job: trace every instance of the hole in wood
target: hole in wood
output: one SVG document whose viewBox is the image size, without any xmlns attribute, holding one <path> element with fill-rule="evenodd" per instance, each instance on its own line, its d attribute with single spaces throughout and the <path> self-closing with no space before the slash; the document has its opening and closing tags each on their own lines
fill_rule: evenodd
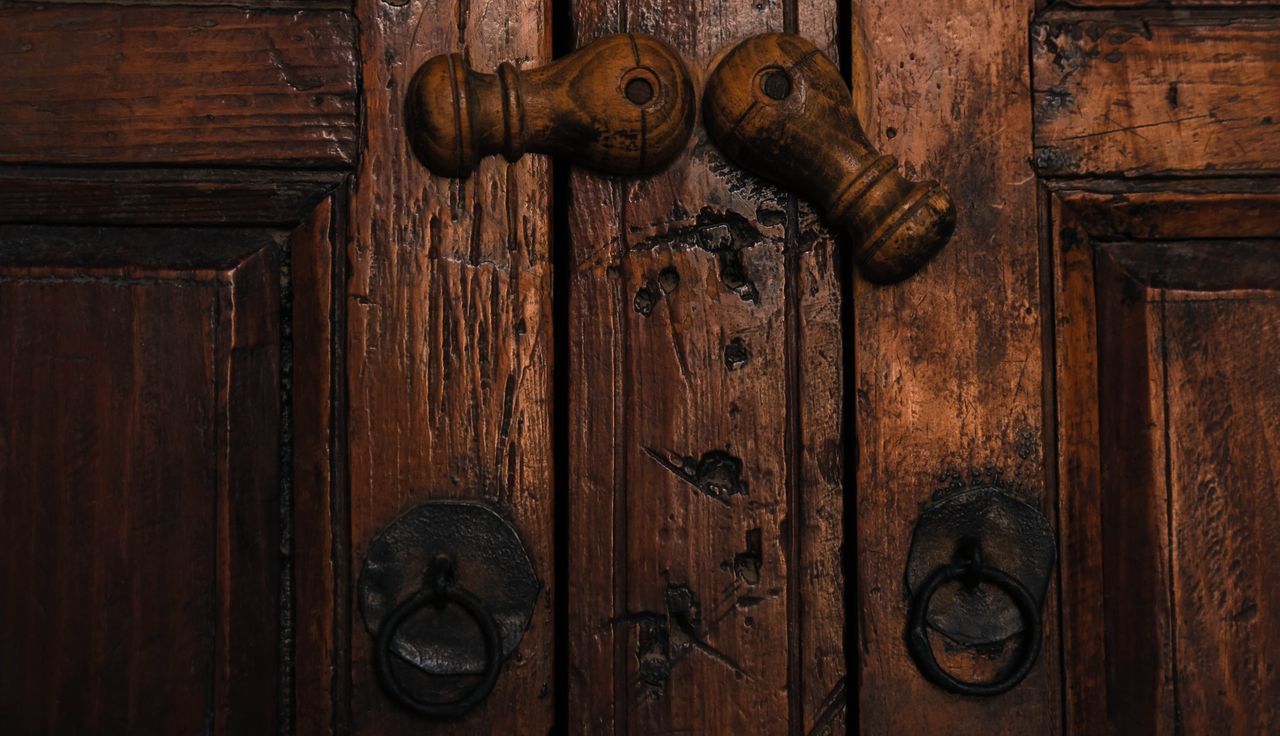
<svg viewBox="0 0 1280 736">
<path fill-rule="evenodd" d="M 652 83 L 649 80 L 642 77 L 636 77 L 627 82 L 625 86 L 625 95 L 629 101 L 637 105 L 643 105 L 648 103 L 654 97 L 654 91 Z"/>
<path fill-rule="evenodd" d="M 786 72 L 780 69 L 769 69 L 761 76 L 761 89 L 765 95 L 774 100 L 784 100 L 791 92 L 791 82 Z"/>
</svg>

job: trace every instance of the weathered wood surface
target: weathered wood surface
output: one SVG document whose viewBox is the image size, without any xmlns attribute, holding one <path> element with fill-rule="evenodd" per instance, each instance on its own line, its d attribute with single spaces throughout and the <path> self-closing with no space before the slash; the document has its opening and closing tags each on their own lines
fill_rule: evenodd
<svg viewBox="0 0 1280 736">
<path fill-rule="evenodd" d="M 430 498 L 469 498 L 487 501 L 510 518 L 523 539 L 543 587 L 528 631 L 486 703 L 462 720 L 432 728 L 460 733 L 545 733 L 550 725 L 554 696 L 551 604 L 558 592 L 553 575 L 553 501 L 551 441 L 550 184 L 546 159 L 530 155 L 514 164 L 490 158 L 465 182 L 434 177 L 412 157 L 403 124 L 403 100 L 412 74 L 424 60 L 441 53 L 463 51 L 472 67 L 487 71 L 508 60 L 523 66 L 544 64 L 550 59 L 550 5 L 542 0 L 443 1 L 400 4 L 362 0 L 355 7 L 361 30 L 364 145 L 351 196 L 348 224 L 347 342 L 351 566 L 358 571 L 369 538 L 401 513 Z M 349 703 L 352 734 L 418 734 L 425 728 L 421 718 L 404 712 L 384 696 L 373 674 L 370 635 L 356 612 L 347 627 L 351 638 L 350 693 L 338 692 L 338 703 Z"/>
<path fill-rule="evenodd" d="M 1083 8 L 1138 9 L 1149 9 L 1158 12 L 1168 7 L 1195 7 L 1206 8 L 1230 6 L 1237 6 L 1243 8 L 1249 6 L 1269 6 L 1275 4 L 1270 0 L 1059 0 L 1062 5 Z"/>
<path fill-rule="evenodd" d="M 1144 175 L 1178 172 L 1259 172 L 1280 170 L 1280 87 L 1274 82 L 1280 74 L 1280 16 L 1267 12 L 1246 15 L 1238 13 L 1167 14 L 1155 12 L 1122 15 L 1049 12 L 1039 18 L 1032 29 L 1032 51 L 1036 165 L 1042 174 L 1057 176 L 1113 173 Z"/>
<path fill-rule="evenodd" d="M 290 237 L 289 364 L 291 368 L 288 419 L 292 439 L 290 496 L 292 568 L 292 656 L 293 732 L 299 734 L 330 734 L 334 720 L 333 695 L 346 679 L 346 637 L 342 631 L 347 564 L 343 563 L 345 505 L 340 498 L 345 489 L 335 454 L 342 445 L 336 435 L 342 425 L 335 356 L 341 323 L 335 311 L 335 294 L 341 294 L 341 268 L 334 265 L 346 257 L 341 248 L 345 200 L 330 196 L 312 210 Z"/>
<path fill-rule="evenodd" d="M 277 712 L 279 521 L 278 475 L 279 393 L 277 234 L 262 231 L 116 230 L 11 227 L 0 230 L 0 352 L 0 524 L 4 561 L 0 565 L 0 660 L 0 722 L 10 732 L 142 732 L 235 734 L 273 730 Z"/>
<path fill-rule="evenodd" d="M 956 198 L 957 230 L 947 247 L 913 279 L 888 289 L 858 283 L 848 318 L 855 321 L 856 433 L 849 449 L 857 454 L 857 526 L 858 622 L 860 729 L 868 733 L 989 733 L 994 726 L 1008 733 L 1057 733 L 1061 727 L 1055 589 L 1051 588 L 1044 611 L 1045 647 L 1037 668 L 1013 691 L 993 699 L 957 698 L 923 680 L 902 641 L 908 608 L 903 578 L 911 532 L 922 506 L 937 490 L 978 481 L 1009 487 L 1054 516 L 1044 468 L 1042 356 L 1036 182 L 1030 164 L 1032 123 L 1026 91 L 1028 25 L 1033 2 L 928 1 L 904 12 L 901 3 L 876 0 L 854 4 L 854 29 L 866 39 L 873 111 L 865 127 L 873 144 L 898 157 L 910 178 L 935 178 Z M 1017 644 L 1015 636 L 995 662 L 984 656 L 935 644 L 947 667 L 964 677 L 988 677 Z"/>
<path fill-rule="evenodd" d="M 356 109 L 355 27 L 350 13 L 321 10 L 304 11 L 20 3 L 0 8 L 0 163 L 241 165 L 345 168 L 353 163 L 357 144 Z"/>
<path fill-rule="evenodd" d="M 843 587 L 840 560 L 842 509 L 840 283 L 836 244 L 807 205 L 726 163 L 699 126 L 689 149 L 663 174 L 636 182 L 576 172 L 570 177 L 569 434 L 569 730 L 574 733 L 797 733 L 844 729 Z M 836 6 L 827 2 L 671 6 L 640 0 L 612 4 L 580 0 L 571 10 L 579 45 L 607 32 L 632 31 L 653 34 L 678 48 L 694 69 L 703 69 L 724 46 L 759 31 L 799 31 L 835 58 Z"/>
<path fill-rule="evenodd" d="M 341 172 L 304 172 L 247 170 L 109 169 L 78 169 L 14 166 L 0 169 L 0 221 L 44 224 L 135 225 L 191 224 L 196 225 L 269 225 L 293 227 L 318 202 L 341 183 Z"/>
<path fill-rule="evenodd" d="M 1275 408 L 1230 412 L 1215 423 L 1218 439 L 1192 443 L 1199 420 L 1177 423 L 1175 419 L 1205 401 L 1249 406 L 1276 398 L 1264 384 L 1240 399 L 1227 389 L 1261 370 L 1265 350 L 1280 261 L 1280 192 L 1272 182 L 1244 180 L 1133 184 L 1099 183 L 1055 192 L 1050 213 L 1054 227 L 1057 402 L 1063 557 L 1062 570 L 1067 721 L 1074 733 L 1105 732 L 1109 715 L 1118 727 L 1173 729 L 1174 684 L 1201 715 L 1212 701 L 1217 725 L 1200 730 L 1266 731 L 1265 720 L 1240 720 L 1253 697 L 1277 691 L 1251 673 L 1267 645 L 1242 647 L 1243 636 L 1274 640 L 1277 620 L 1262 607 L 1239 620 L 1221 621 L 1228 600 L 1255 600 L 1257 561 L 1267 553 L 1247 551 L 1252 539 L 1275 525 L 1273 502 L 1249 474 L 1267 473 L 1269 445 L 1255 446 L 1253 435 L 1267 437 L 1265 422 Z M 1230 467 L 1210 457 L 1176 464 L 1179 472 L 1216 481 L 1204 487 L 1166 475 L 1175 457 L 1165 443 L 1165 426 L 1185 455 L 1231 445 Z M 1183 371 L 1199 360 L 1217 364 L 1218 390 L 1205 387 L 1203 379 L 1173 381 L 1165 372 L 1169 357 L 1182 354 Z M 1171 634 L 1184 614 L 1197 622 L 1178 630 L 1193 660 L 1235 663 L 1210 675 L 1174 651 Z M 1230 340 L 1248 337 L 1250 347 L 1220 345 L 1198 357 L 1177 347 L 1180 341 Z M 1204 503 L 1217 497 L 1226 477 L 1233 487 L 1223 514 L 1205 514 Z M 1206 535 L 1222 535 L 1223 546 L 1193 555 L 1190 549 Z M 1211 627 L 1206 632 L 1204 611 L 1195 601 L 1206 593 L 1216 595 Z M 1199 325 L 1168 322 L 1169 310 L 1194 312 Z M 1170 584 L 1193 594 L 1177 608 L 1169 598 Z M 1173 527 L 1164 512 L 1175 502 L 1185 509 Z M 1273 717 L 1262 704 L 1243 717 Z M 1226 325 L 1223 313 L 1252 309 Z M 1175 400 L 1167 417 L 1163 386 Z M 1232 564 L 1221 576 L 1205 572 Z"/>
</svg>

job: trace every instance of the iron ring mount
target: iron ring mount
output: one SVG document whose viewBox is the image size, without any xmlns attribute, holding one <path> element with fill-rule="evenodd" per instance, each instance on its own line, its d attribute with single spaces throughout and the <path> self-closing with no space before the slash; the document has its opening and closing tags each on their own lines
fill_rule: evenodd
<svg viewBox="0 0 1280 736">
<path fill-rule="evenodd" d="M 422 715 L 435 718 L 455 718 L 464 715 L 485 699 L 493 688 L 499 675 L 502 658 L 502 644 L 498 623 L 483 603 L 475 596 L 451 580 L 452 564 L 446 559 L 438 559 L 427 571 L 425 585 L 389 613 L 379 626 L 374 653 L 376 671 L 383 687 L 399 704 Z M 445 607 L 450 604 L 457 605 L 471 617 L 479 628 L 484 640 L 485 660 L 480 679 L 453 699 L 434 701 L 422 699 L 409 690 L 396 675 L 393 665 L 393 646 L 400 627 L 413 616 L 427 606 Z"/>
<path fill-rule="evenodd" d="M 907 637 L 908 648 L 925 678 L 944 689 L 958 695 L 988 697 L 1003 694 L 1016 686 L 1029 674 L 1039 655 L 1042 644 L 1042 624 L 1039 613 L 1039 607 L 1030 591 L 1016 578 L 1001 570 L 984 564 L 979 550 L 974 548 L 969 559 L 940 566 L 929 576 L 911 600 Z M 996 586 L 1006 593 L 1017 607 L 1024 625 L 1016 661 L 994 680 L 985 682 L 974 682 L 958 679 L 938 663 L 929 640 L 927 614 L 934 594 L 945 584 L 960 581 L 971 587 L 984 583 Z"/>
</svg>

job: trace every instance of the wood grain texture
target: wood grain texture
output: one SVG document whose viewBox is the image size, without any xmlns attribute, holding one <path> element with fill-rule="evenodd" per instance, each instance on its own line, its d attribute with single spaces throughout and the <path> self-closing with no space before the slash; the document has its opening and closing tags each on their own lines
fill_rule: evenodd
<svg viewBox="0 0 1280 736">
<path fill-rule="evenodd" d="M 1042 174 L 1058 176 L 1113 173 L 1144 175 L 1177 172 L 1256 172 L 1280 170 L 1280 87 L 1274 82 L 1280 72 L 1280 16 L 1262 10 L 1256 14 L 1225 13 L 1113 15 L 1049 12 L 1040 17 L 1031 32 L 1035 121 L 1035 162 Z"/>
<path fill-rule="evenodd" d="M 1062 5 L 1081 8 L 1142 9 L 1149 9 L 1157 11 L 1170 7 L 1209 8 L 1230 6 L 1235 7 L 1264 6 L 1275 5 L 1271 0 L 1059 0 Z"/>
<path fill-rule="evenodd" d="M 0 169 L 0 221 L 14 223 L 109 225 L 248 225 L 293 226 L 341 182 L 341 174 L 326 172 L 297 173 L 280 170 L 264 174 L 263 170 L 87 169 L 13 166 Z"/>
<path fill-rule="evenodd" d="M 835 241 L 806 204 L 727 163 L 698 126 L 692 145 L 663 174 L 644 180 L 615 179 L 576 171 L 570 178 L 570 341 L 569 730 L 573 733 L 806 733 L 815 728 L 838 734 L 845 726 L 841 541 L 840 363 L 839 264 Z M 763 5 L 746 2 L 676 6 L 644 0 L 608 4 L 581 0 L 571 8 L 578 43 L 619 30 L 650 33 L 675 46 L 695 69 L 705 68 L 722 48 L 752 33 L 797 30 L 834 56 L 836 7 L 827 1 Z"/>
<path fill-rule="evenodd" d="M 5 262 L 0 267 L 0 403 L 0 501 L 4 560 L 0 569 L 0 657 L 0 729 L 13 732 L 88 732 L 244 733 L 274 731 L 277 713 L 279 521 L 278 472 L 279 395 L 277 235 L 266 231 L 117 230 L 0 228 Z M 143 248 L 182 265 L 152 267 L 146 259 L 128 258 Z M 62 259 L 47 267 L 50 245 Z M 221 245 L 201 254 L 193 243 Z M 114 251 L 117 263 L 103 262 L 105 251 Z"/>
<path fill-rule="evenodd" d="M 994 725 L 1008 733 L 1056 733 L 1061 729 L 1055 589 L 1051 587 L 1044 611 L 1045 645 L 1039 664 L 1016 689 L 995 699 L 956 698 L 923 680 L 902 641 L 908 615 L 904 576 L 911 532 L 923 504 L 938 490 L 979 481 L 1004 486 L 1041 507 L 1053 522 L 1052 501 L 1045 488 L 1039 255 L 1035 178 L 1030 166 L 1032 126 L 1026 48 L 1033 2 L 926 1 L 905 14 L 900 3 L 875 0 L 854 5 L 855 28 L 865 28 L 874 108 L 865 126 L 874 145 L 899 158 L 908 177 L 936 179 L 955 196 L 957 229 L 949 245 L 913 279 L 888 289 L 858 283 L 848 319 L 855 319 L 857 498 L 857 551 L 860 673 L 860 730 L 869 733 L 989 733 Z M 996 657 L 938 645 L 944 665 L 960 676 L 986 679 L 1017 645 L 1015 636 Z"/>
<path fill-rule="evenodd" d="M 880 155 L 868 142 L 857 117 L 851 92 L 838 67 L 803 37 L 789 34 L 760 34 L 738 43 L 721 58 L 709 76 L 703 98 L 704 124 L 715 143 L 733 163 L 816 203 L 827 220 L 845 230 L 850 238 L 850 256 L 862 277 L 877 283 L 893 283 L 909 277 L 942 248 L 955 228 L 955 212 L 950 196 L 934 182 L 912 182 L 898 174 L 894 157 Z"/>
<path fill-rule="evenodd" d="M 462 720 L 429 726 L 443 733 L 545 733 L 550 725 L 553 701 L 552 602 L 558 593 L 553 575 L 553 497 L 551 454 L 551 300 L 548 164 L 539 156 L 527 156 L 514 165 L 489 158 L 465 181 L 433 177 L 412 157 L 403 124 L 403 102 L 412 74 L 424 60 L 438 54 L 462 50 L 475 68 L 492 68 L 507 59 L 521 65 L 544 65 L 550 58 L 549 5 L 540 0 L 432 1 L 398 5 L 375 0 L 361 0 L 355 7 L 360 24 L 365 141 L 349 207 L 347 257 L 350 269 L 346 287 L 351 565 L 358 570 L 369 538 L 401 513 L 431 498 L 468 498 L 486 501 L 510 519 L 522 538 L 543 587 L 530 626 L 486 703 Z M 350 622 L 351 651 L 350 730 L 357 734 L 418 734 L 426 727 L 422 719 L 402 711 L 383 695 L 373 675 L 370 635 L 356 614 Z"/>
<path fill-rule="evenodd" d="M 356 78 L 353 18 L 345 12 L 93 5 L 49 5 L 19 4 L 0 8 L 0 163 L 155 164 L 345 168 L 353 163 L 356 143 Z"/>
<path fill-rule="evenodd" d="M 335 564 L 335 541 L 342 518 L 335 495 L 344 490 L 334 471 L 337 426 L 340 408 L 335 391 L 335 333 L 341 334 L 334 310 L 334 257 L 342 257 L 334 197 L 328 197 L 312 210 L 289 239 L 291 289 L 289 358 L 291 387 L 289 410 L 292 467 L 291 494 L 293 568 L 292 585 L 293 614 L 292 677 L 294 733 L 317 735 L 331 733 L 334 719 L 333 698 L 337 682 L 345 680 L 344 641 L 339 635 L 342 587 L 339 579 L 347 570 Z"/>
<path fill-rule="evenodd" d="M 553 154 L 562 160 L 607 173 L 629 175 L 650 174 L 665 167 L 685 147 L 693 125 L 696 107 L 689 73 L 680 57 L 661 41 L 642 34 L 616 34 L 599 39 L 543 67 L 524 70 L 504 61 L 492 75 L 469 68 L 461 54 L 438 55 L 422 65 L 411 80 L 407 106 L 407 131 L 416 156 L 435 174 L 453 177 L 468 176 L 482 157 L 500 153 L 510 162 L 529 152 Z"/>
<path fill-rule="evenodd" d="M 1247 596 L 1254 562 L 1236 561 L 1236 571 L 1218 575 L 1237 550 L 1275 523 L 1265 508 L 1215 518 L 1195 510 L 1212 491 L 1170 473 L 1174 446 L 1194 455 L 1227 443 L 1238 449 L 1227 464 L 1199 460 L 1195 467 L 1177 465 L 1181 472 L 1234 480 L 1233 503 L 1267 506 L 1255 476 L 1267 474 L 1269 446 L 1253 446 L 1253 434 L 1266 438 L 1268 430 L 1253 423 L 1271 410 L 1231 411 L 1236 420 L 1205 421 L 1216 437 L 1199 437 L 1198 419 L 1178 422 L 1190 406 L 1229 400 L 1239 407 L 1275 398 L 1262 387 L 1239 399 L 1228 389 L 1259 369 L 1253 349 L 1220 343 L 1267 336 L 1267 321 L 1240 314 L 1204 333 L 1205 323 L 1242 309 L 1270 309 L 1239 288 L 1273 289 L 1280 280 L 1274 243 L 1280 236 L 1280 191 L 1273 182 L 1252 180 L 1195 181 L 1123 185 L 1119 182 L 1066 186 L 1054 192 L 1050 212 L 1054 232 L 1056 358 L 1063 604 L 1068 727 L 1075 733 L 1104 732 L 1109 727 L 1171 730 L 1179 692 L 1197 701 L 1200 713 L 1211 712 L 1219 725 L 1196 727 L 1201 730 L 1263 731 L 1277 684 L 1258 681 L 1252 670 L 1267 645 L 1243 645 L 1237 636 L 1274 637 L 1275 617 L 1260 612 L 1244 622 L 1224 619 L 1227 600 Z M 1214 360 L 1219 390 L 1208 390 L 1204 377 L 1173 382 L 1163 367 L 1179 350 L 1184 364 Z M 1196 605 L 1175 607 L 1170 597 L 1175 573 L 1181 587 L 1222 596 L 1209 621 Z M 1200 679 L 1179 668 L 1189 660 L 1174 650 L 1174 631 L 1195 660 L 1219 669 Z M 1207 534 L 1227 534 L 1226 546 L 1193 554 L 1189 550 Z M 1192 312 L 1197 329 L 1174 329 L 1168 310 Z M 1221 342 L 1199 354 L 1178 348 L 1179 340 Z M 1188 612 L 1201 628 L 1195 637 L 1176 622 Z M 1190 509 L 1171 527 L 1168 512 L 1175 502 Z M 1183 400 L 1183 408 L 1165 403 L 1163 385 Z M 1228 684 L 1221 694 L 1205 686 L 1206 678 Z M 1240 671 L 1220 669 L 1222 661 L 1239 662 Z M 1249 437 L 1235 438 L 1242 417 Z M 1257 696 L 1269 702 L 1251 706 Z"/>
</svg>

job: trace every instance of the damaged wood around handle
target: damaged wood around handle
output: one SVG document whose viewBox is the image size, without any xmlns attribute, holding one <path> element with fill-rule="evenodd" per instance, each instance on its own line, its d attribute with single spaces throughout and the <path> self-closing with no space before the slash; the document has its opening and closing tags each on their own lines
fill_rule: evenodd
<svg viewBox="0 0 1280 736">
<path fill-rule="evenodd" d="M 736 164 L 814 201 L 832 222 L 848 230 L 854 240 L 854 259 L 866 279 L 878 283 L 892 283 L 910 277 L 946 244 L 955 227 L 955 213 L 950 197 L 936 182 L 913 182 L 899 175 L 895 158 L 875 152 L 868 141 L 855 114 L 852 97 L 835 64 L 804 38 L 790 34 L 763 34 L 746 39 L 726 54 L 709 77 L 703 97 L 703 119 L 708 132 L 727 157 Z"/>
<path fill-rule="evenodd" d="M 422 64 L 411 81 L 406 106 L 406 125 L 411 146 L 418 159 L 434 174 L 451 177 L 468 177 L 482 157 L 500 153 L 510 162 L 529 152 L 561 155 L 573 163 L 611 174 L 636 175 L 659 171 L 685 148 L 693 127 L 695 110 L 693 85 L 687 68 L 675 52 L 655 38 L 639 34 L 618 34 L 602 38 L 545 67 L 521 70 L 510 62 L 501 63 L 495 75 L 470 70 L 459 53 L 437 56 Z"/>
</svg>

